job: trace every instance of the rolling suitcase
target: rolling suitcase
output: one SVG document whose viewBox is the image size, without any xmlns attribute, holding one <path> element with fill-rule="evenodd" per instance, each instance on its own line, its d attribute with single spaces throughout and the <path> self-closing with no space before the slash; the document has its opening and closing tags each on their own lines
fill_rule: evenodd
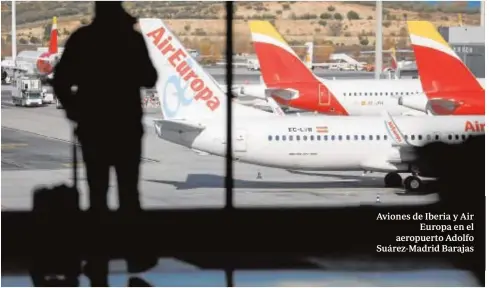
<svg viewBox="0 0 489 288">
<path fill-rule="evenodd" d="M 33 197 L 33 212 L 34 216 L 33 235 L 31 238 L 32 244 L 30 272 L 34 286 L 78 286 L 78 277 L 81 272 L 81 262 L 80 251 L 81 247 L 76 244 L 80 243 L 80 225 L 78 224 L 80 215 L 79 198 L 80 197 L 77 185 L 77 146 L 75 133 L 73 133 L 72 149 L 73 169 L 73 185 L 71 186 L 64 184 L 52 187 L 42 187 L 35 189 Z"/>
</svg>

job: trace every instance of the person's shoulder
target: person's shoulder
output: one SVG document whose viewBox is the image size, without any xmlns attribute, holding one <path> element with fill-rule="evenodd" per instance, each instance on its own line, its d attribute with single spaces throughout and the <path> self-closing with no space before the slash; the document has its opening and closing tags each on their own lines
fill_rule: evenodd
<svg viewBox="0 0 489 288">
<path fill-rule="evenodd" d="M 89 26 L 83 26 L 74 31 L 70 36 L 67 41 L 67 45 L 69 43 L 77 43 L 84 40 L 82 39 L 84 38 L 89 34 L 90 28 Z"/>
</svg>

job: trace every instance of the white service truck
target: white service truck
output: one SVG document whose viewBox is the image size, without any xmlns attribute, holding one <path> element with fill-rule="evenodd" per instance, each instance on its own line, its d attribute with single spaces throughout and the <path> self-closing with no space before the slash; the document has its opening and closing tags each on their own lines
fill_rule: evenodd
<svg viewBox="0 0 489 288">
<path fill-rule="evenodd" d="M 41 80 L 37 78 L 26 76 L 22 76 L 16 79 L 16 88 L 12 92 L 12 101 L 15 106 L 19 106 L 19 105 L 24 107 L 29 106 L 43 106 L 43 93 L 41 84 Z"/>
<path fill-rule="evenodd" d="M 253 71 L 260 71 L 260 67 L 258 59 L 248 59 L 246 65 L 248 70 Z"/>
</svg>

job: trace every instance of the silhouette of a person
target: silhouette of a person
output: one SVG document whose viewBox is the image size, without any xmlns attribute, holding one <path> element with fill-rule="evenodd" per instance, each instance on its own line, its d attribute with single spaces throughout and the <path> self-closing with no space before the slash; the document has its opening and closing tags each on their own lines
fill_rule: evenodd
<svg viewBox="0 0 489 288">
<path fill-rule="evenodd" d="M 61 58 L 55 67 L 52 83 L 54 92 L 64 108 L 68 118 L 77 124 L 76 133 L 81 145 L 90 193 L 90 214 L 98 218 L 108 211 L 107 200 L 110 167 L 114 166 L 117 176 L 119 199 L 119 210 L 127 215 L 139 212 L 141 208 L 138 189 L 139 169 L 142 150 L 142 138 L 144 131 L 142 123 L 143 114 L 140 89 L 154 87 L 158 76 L 150 58 L 143 36 L 133 28 L 138 21 L 125 11 L 120 1 L 110 1 L 106 2 L 95 2 L 95 16 L 91 24 L 80 28 L 69 37 Z M 138 265 L 147 265 L 140 262 L 128 260 L 129 271 L 139 272 Z"/>
</svg>

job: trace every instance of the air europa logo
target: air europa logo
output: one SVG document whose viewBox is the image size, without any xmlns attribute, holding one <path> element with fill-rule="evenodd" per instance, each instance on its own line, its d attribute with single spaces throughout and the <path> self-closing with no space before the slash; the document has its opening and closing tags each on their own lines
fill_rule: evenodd
<svg viewBox="0 0 489 288">
<path fill-rule="evenodd" d="M 471 122 L 473 121 L 466 121 L 465 123 L 465 127 L 464 131 L 467 132 L 469 131 L 474 132 L 485 132 L 485 123 L 480 123 L 477 121 Z"/>
<path fill-rule="evenodd" d="M 190 83 L 190 87 L 195 93 L 194 99 L 198 101 L 205 101 L 207 106 L 213 111 L 217 109 L 220 105 L 220 101 L 207 86 L 203 80 L 198 77 L 186 60 L 188 57 L 182 48 L 174 48 L 172 42 L 172 36 L 162 37 L 165 36 L 166 31 L 163 26 L 145 34 L 152 39 L 154 44 L 162 54 L 174 68 L 184 82 Z"/>
<path fill-rule="evenodd" d="M 388 126 L 393 134 L 394 134 L 394 136 L 398 142 L 402 142 L 402 138 L 399 133 L 396 127 L 392 121 L 389 121 L 388 124 Z"/>
</svg>

